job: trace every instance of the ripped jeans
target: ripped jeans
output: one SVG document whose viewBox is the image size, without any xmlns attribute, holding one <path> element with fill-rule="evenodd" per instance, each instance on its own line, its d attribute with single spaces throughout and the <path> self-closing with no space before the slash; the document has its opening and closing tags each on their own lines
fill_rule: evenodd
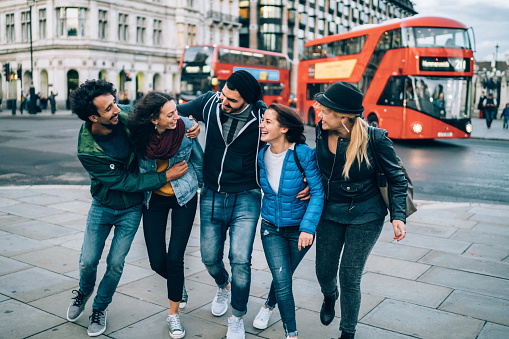
<svg viewBox="0 0 509 339">
<path fill-rule="evenodd" d="M 297 267 L 311 246 L 305 247 L 298 251 L 298 240 L 300 235 L 299 226 L 282 227 L 280 228 L 262 219 L 261 228 L 261 237 L 265 255 L 267 261 L 272 274 L 273 280 L 271 284 L 270 291 L 265 305 L 269 308 L 273 308 L 278 305 L 286 336 L 298 336 L 295 315 L 295 305 L 292 288 L 292 276 Z"/>
</svg>

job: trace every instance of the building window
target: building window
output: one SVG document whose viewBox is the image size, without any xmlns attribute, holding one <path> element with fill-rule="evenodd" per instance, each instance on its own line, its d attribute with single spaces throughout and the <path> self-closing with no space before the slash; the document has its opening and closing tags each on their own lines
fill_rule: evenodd
<svg viewBox="0 0 509 339">
<path fill-rule="evenodd" d="M 14 13 L 10 13 L 12 14 L 6 14 L 6 41 L 9 42 L 14 42 L 15 40 L 14 18 Z"/>
<path fill-rule="evenodd" d="M 99 25 L 98 38 L 101 39 L 106 39 L 107 37 L 107 11 L 101 10 L 99 10 Z"/>
<path fill-rule="evenodd" d="M 197 42 L 195 42 L 196 36 L 196 25 L 188 25 L 187 36 L 187 44 L 189 45 L 193 45 Z M 221 36 L 223 36 L 222 33 Z"/>
<path fill-rule="evenodd" d="M 128 40 L 128 15 L 126 14 L 122 14 L 122 12 L 119 16 L 118 40 L 120 41 L 127 42 Z"/>
<path fill-rule="evenodd" d="M 136 42 L 139 43 L 145 43 L 146 22 L 146 18 L 142 17 L 137 17 L 137 31 Z"/>
<path fill-rule="evenodd" d="M 76 37 L 80 36 L 81 37 L 85 37 L 85 28 L 86 24 L 85 19 L 86 19 L 85 14 L 86 8 L 65 8 L 57 8 L 57 35 L 59 36 Z"/>
<path fill-rule="evenodd" d="M 154 20 L 153 39 L 153 45 L 155 46 L 159 46 L 161 45 L 162 31 L 162 21 L 160 20 Z"/>
<path fill-rule="evenodd" d="M 41 39 L 45 39 L 46 37 L 46 9 L 40 9 L 39 12 L 39 38 Z"/>
<path fill-rule="evenodd" d="M 21 31 L 22 41 L 27 42 L 25 41 L 29 41 L 30 35 L 29 37 L 31 24 L 30 21 L 30 13 L 31 12 L 27 11 L 25 12 L 21 12 Z"/>
<path fill-rule="evenodd" d="M 187 6 L 192 8 L 193 6 L 194 8 L 194 0 L 187 0 Z"/>
</svg>

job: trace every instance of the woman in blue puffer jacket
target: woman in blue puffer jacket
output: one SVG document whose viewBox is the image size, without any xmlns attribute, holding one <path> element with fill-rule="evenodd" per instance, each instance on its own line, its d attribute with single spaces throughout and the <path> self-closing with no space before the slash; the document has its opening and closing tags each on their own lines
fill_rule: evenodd
<svg viewBox="0 0 509 339">
<path fill-rule="evenodd" d="M 261 214 L 262 218 L 261 235 L 264 251 L 273 279 L 268 297 L 265 304 L 260 310 L 253 323 L 254 328 L 266 329 L 274 307 L 278 303 L 285 333 L 287 338 L 298 338 L 295 316 L 295 305 L 292 290 L 292 274 L 313 243 L 314 234 L 322 212 L 324 201 L 324 194 L 320 171 L 317 165 L 315 151 L 305 145 L 304 126 L 302 120 L 291 108 L 273 103 L 266 111 L 260 124 L 261 140 L 268 143 L 259 153 L 258 160 L 260 171 L 260 183 L 264 194 L 262 202 Z M 309 184 L 311 199 L 302 201 L 296 197 L 304 189 Z"/>
<path fill-rule="evenodd" d="M 173 177 L 166 185 L 152 192 L 145 192 L 143 211 L 143 229 L 151 268 L 157 273 L 167 280 L 167 290 L 170 307 L 168 321 L 170 338 L 184 338 L 185 332 L 178 314 L 182 305 L 184 278 L 184 254 L 194 221 L 197 204 L 197 192 L 202 176 L 202 150 L 197 140 L 186 137 L 186 131 L 195 124 L 192 120 L 178 116 L 175 102 L 169 94 L 161 92 L 150 92 L 139 101 L 134 112 L 129 118 L 129 127 L 139 162 L 140 173 L 170 171 Z M 167 250 L 166 248 L 166 238 L 167 220 L 171 209 L 171 233 Z"/>
</svg>

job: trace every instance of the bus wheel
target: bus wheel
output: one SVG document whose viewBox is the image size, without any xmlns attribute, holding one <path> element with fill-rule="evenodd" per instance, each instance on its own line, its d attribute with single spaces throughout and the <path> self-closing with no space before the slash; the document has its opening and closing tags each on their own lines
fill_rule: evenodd
<svg viewBox="0 0 509 339">
<path fill-rule="evenodd" d="M 311 126 L 315 126 L 315 112 L 313 108 L 310 108 L 308 112 L 308 125 Z"/>
<path fill-rule="evenodd" d="M 370 126 L 377 128 L 379 127 L 379 122 L 377 116 L 375 114 L 371 114 L 370 116 L 369 114 L 367 121 Z"/>
</svg>

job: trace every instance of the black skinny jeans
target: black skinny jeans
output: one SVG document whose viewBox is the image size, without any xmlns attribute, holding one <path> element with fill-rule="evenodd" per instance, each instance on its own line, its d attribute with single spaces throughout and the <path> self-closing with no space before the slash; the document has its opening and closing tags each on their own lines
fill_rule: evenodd
<svg viewBox="0 0 509 339">
<path fill-rule="evenodd" d="M 152 193 L 148 210 L 144 205 L 143 212 L 143 225 L 144 235 L 148 253 L 150 265 L 154 271 L 167 280 L 168 299 L 175 302 L 181 302 L 184 279 L 184 255 L 194 220 L 197 204 L 197 194 L 184 206 L 179 205 L 175 196 L 167 197 Z M 169 210 L 172 209 L 171 218 L 171 232 L 168 248 L 166 251 L 166 232 Z"/>
<path fill-rule="evenodd" d="M 342 224 L 322 219 L 317 227 L 316 236 L 316 273 L 322 292 L 326 296 L 334 296 L 337 292 L 337 281 L 339 261 L 341 255 L 341 264 L 339 270 L 340 296 L 341 317 L 340 330 L 349 333 L 355 333 L 361 301 L 361 276 L 368 257 L 383 228 L 384 217 L 364 224 Z"/>
</svg>

